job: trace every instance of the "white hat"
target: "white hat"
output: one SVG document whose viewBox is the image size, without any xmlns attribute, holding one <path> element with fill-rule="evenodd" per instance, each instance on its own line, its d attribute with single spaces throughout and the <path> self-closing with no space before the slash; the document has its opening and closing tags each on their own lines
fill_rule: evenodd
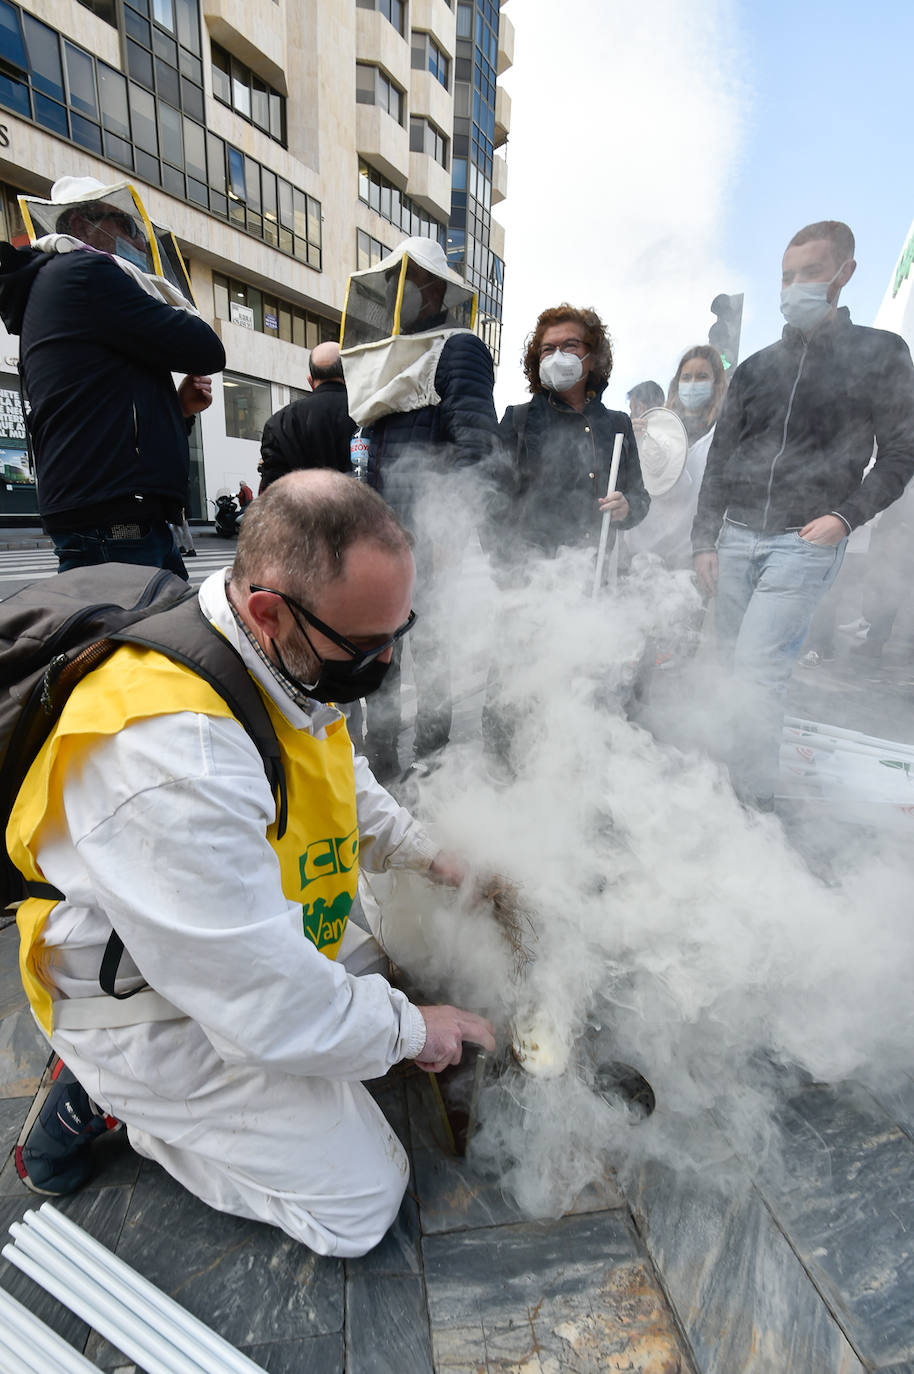
<svg viewBox="0 0 914 1374">
<path fill-rule="evenodd" d="M 644 485 L 651 497 L 662 496 L 674 486 L 684 467 L 689 444 L 687 432 L 681 419 L 675 412 L 664 407 L 656 407 L 645 412 L 641 418 L 646 422 L 646 431 L 637 443 Z"/>
</svg>

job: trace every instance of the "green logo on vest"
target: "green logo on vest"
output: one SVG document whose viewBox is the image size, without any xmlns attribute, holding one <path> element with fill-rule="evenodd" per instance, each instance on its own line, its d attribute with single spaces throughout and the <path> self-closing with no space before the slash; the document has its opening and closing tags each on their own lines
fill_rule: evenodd
<svg viewBox="0 0 914 1374">
<path fill-rule="evenodd" d="M 317 898 L 312 905 L 302 904 L 304 934 L 319 948 L 336 943 L 342 938 L 352 904 L 352 898 L 348 893 L 342 892 L 329 904 L 322 898 Z"/>
<path fill-rule="evenodd" d="M 300 874 L 302 891 L 310 883 L 319 879 L 351 871 L 357 860 L 358 852 L 358 831 L 355 827 L 347 836 L 334 838 L 330 837 L 312 842 L 300 857 Z"/>
</svg>

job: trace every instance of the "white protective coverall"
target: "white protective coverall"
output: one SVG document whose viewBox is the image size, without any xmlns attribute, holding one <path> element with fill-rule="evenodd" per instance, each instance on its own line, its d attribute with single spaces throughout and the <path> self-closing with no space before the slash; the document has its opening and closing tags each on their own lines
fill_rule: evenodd
<svg viewBox="0 0 914 1374">
<path fill-rule="evenodd" d="M 364 935 L 350 924 L 335 963 L 302 934 L 302 907 L 285 899 L 275 852 L 265 837 L 276 807 L 257 749 L 238 722 L 187 711 L 142 720 L 93 745 L 79 768 L 68 770 L 63 789 L 64 822 L 57 833 L 43 835 L 36 856 L 46 878 L 68 896 L 52 910 L 43 934 L 58 992 L 65 998 L 97 997 L 99 966 L 114 918 L 125 947 L 117 989 L 136 985 L 138 964 L 148 985 L 189 1015 L 114 1028 L 53 1030 L 52 1045 L 100 1107 L 126 1123 L 131 1144 L 214 1208 L 276 1225 L 320 1254 L 360 1255 L 379 1242 L 396 1215 L 409 1176 L 406 1154 L 362 1083 L 421 1053 L 427 1032 L 420 1011 L 378 974 L 354 977 L 343 964 Z M 361 866 L 377 873 L 390 866 L 427 870 L 438 849 L 414 820 L 377 784 L 362 757 L 354 757 Z M 315 703 L 308 715 L 287 697 L 238 627 L 226 598 L 224 570 L 208 578 L 199 591 L 204 613 L 222 630 L 292 725 L 317 736 L 340 716 L 336 708 Z"/>
</svg>

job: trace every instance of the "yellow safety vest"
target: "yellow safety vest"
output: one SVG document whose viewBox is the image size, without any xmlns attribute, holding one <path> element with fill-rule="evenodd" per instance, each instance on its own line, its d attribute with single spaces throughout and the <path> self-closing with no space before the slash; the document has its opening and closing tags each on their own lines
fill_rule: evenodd
<svg viewBox="0 0 914 1374">
<path fill-rule="evenodd" d="M 283 837 L 277 839 L 275 819 L 265 834 L 278 857 L 284 897 L 302 905 L 303 932 L 327 958 L 336 958 L 356 891 L 358 872 L 358 830 L 351 746 L 344 719 L 331 723 L 322 739 L 293 727 L 265 692 L 260 689 L 280 745 L 288 789 L 288 823 Z M 146 718 L 185 711 L 231 718 L 233 714 L 221 696 L 200 675 L 151 650 L 124 645 L 72 691 L 56 726 L 31 766 L 14 806 L 7 831 L 7 849 L 16 867 L 31 881 L 47 881 L 35 862 L 45 822 L 61 823 L 63 783 L 68 767 L 98 738 L 116 734 L 127 725 Z M 18 909 L 22 982 L 40 1025 L 49 1035 L 53 1028 L 53 952 L 42 939 L 46 921 L 56 902 L 46 898 L 28 898 Z"/>
</svg>

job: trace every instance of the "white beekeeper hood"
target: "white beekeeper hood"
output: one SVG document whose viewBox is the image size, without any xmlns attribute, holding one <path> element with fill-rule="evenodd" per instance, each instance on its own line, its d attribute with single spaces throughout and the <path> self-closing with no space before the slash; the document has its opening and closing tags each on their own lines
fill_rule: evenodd
<svg viewBox="0 0 914 1374">
<path fill-rule="evenodd" d="M 30 240 L 34 246 L 61 249 L 59 238 L 79 240 L 69 224 L 75 210 L 92 222 L 93 218 L 104 219 L 111 242 L 105 249 L 133 270 L 150 278 L 162 280 L 192 304 L 193 296 L 188 273 L 173 233 L 165 227 L 152 222 L 135 187 L 126 181 L 105 185 L 94 177 L 64 176 L 54 183 L 49 200 L 22 194 L 18 199 Z"/>
<path fill-rule="evenodd" d="M 476 295 L 471 286 L 448 266 L 444 250 L 437 240 L 424 237 L 413 237 L 407 239 L 373 267 L 351 275 L 348 282 L 341 329 L 341 349 L 347 349 L 397 336 L 444 329 L 472 329 L 475 321 Z"/>
</svg>

